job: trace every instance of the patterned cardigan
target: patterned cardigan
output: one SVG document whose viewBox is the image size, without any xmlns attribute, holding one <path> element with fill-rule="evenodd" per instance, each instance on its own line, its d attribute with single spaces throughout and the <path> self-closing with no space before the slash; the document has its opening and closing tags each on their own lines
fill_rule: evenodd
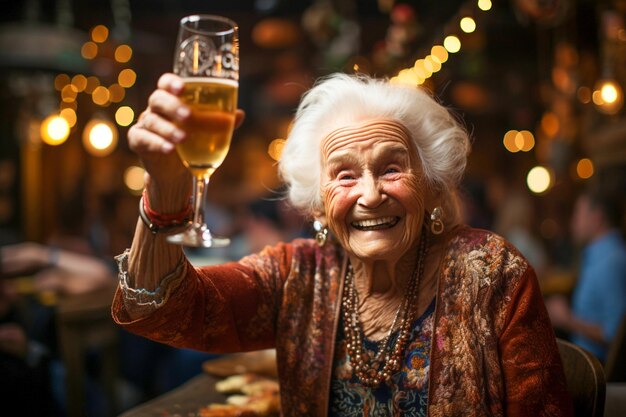
<svg viewBox="0 0 626 417">
<path fill-rule="evenodd" d="M 275 347 L 277 351 L 283 416 L 323 416 L 327 414 L 332 362 L 343 281 L 347 260 L 342 248 L 332 243 L 320 248 L 311 240 L 301 239 L 288 244 L 280 244 L 234 263 L 202 268 L 188 267 L 184 277 L 169 283 L 162 306 L 134 321 L 128 312 L 137 306 L 119 287 L 111 307 L 115 321 L 134 333 L 167 344 L 218 353 L 244 351 Z M 428 411 L 430 417 L 475 416 L 569 416 L 573 413 L 555 340 L 534 272 L 524 259 L 512 246 L 496 235 L 486 231 L 460 227 L 450 234 L 440 269 L 435 312 L 435 330 L 431 346 Z"/>
</svg>

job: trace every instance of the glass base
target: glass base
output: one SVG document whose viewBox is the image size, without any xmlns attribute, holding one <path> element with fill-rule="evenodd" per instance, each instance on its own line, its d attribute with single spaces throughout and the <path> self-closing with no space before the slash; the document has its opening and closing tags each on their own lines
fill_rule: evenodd
<svg viewBox="0 0 626 417">
<path fill-rule="evenodd" d="M 191 247 L 199 247 L 210 248 L 225 247 L 230 244 L 230 239 L 222 237 L 213 236 L 208 229 L 204 227 L 198 228 L 191 227 L 180 233 L 168 236 L 167 236 L 166 240 L 170 243 Z"/>
</svg>

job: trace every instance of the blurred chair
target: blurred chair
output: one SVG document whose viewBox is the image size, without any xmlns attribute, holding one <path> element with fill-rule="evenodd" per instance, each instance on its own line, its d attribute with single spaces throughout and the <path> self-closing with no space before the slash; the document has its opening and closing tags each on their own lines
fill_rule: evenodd
<svg viewBox="0 0 626 417">
<path fill-rule="evenodd" d="M 110 308 L 115 287 L 113 287 L 60 299 L 57 307 L 59 340 L 59 350 L 66 369 L 66 391 L 67 413 L 68 417 L 75 417 L 84 416 L 86 412 L 86 369 L 85 364 L 88 350 L 94 348 L 100 352 L 101 363 L 100 376 L 107 402 L 109 415 L 115 415 L 117 408 L 117 404 L 115 392 L 115 383 L 118 375 L 118 329 L 111 317 Z"/>
<path fill-rule="evenodd" d="M 626 382 L 626 315 L 622 320 L 613 340 L 610 345 L 608 351 L 604 369 L 607 382 Z"/>
<path fill-rule="evenodd" d="M 564 368 L 567 386 L 568 391 L 572 398 L 576 417 L 602 417 L 604 413 L 606 386 L 606 382 L 602 366 L 598 359 L 589 352 L 578 346 L 561 339 L 557 339 L 557 343 Z"/>
</svg>

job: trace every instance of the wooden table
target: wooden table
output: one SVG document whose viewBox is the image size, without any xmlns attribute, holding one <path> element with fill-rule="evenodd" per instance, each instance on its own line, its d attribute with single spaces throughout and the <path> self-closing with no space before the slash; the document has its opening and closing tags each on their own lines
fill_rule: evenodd
<svg viewBox="0 0 626 417">
<path fill-rule="evenodd" d="M 133 408 L 120 415 L 120 417 L 196 417 L 199 409 L 213 403 L 224 403 L 226 399 L 225 395 L 218 393 L 215 389 L 215 383 L 220 379 L 206 374 L 200 374 L 179 387 L 150 401 Z"/>
</svg>

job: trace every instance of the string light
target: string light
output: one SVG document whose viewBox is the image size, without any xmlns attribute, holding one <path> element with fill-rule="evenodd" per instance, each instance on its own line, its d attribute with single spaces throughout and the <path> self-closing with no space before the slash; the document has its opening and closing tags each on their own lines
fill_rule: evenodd
<svg viewBox="0 0 626 417">
<path fill-rule="evenodd" d="M 471 33 L 475 31 L 476 27 L 476 23 L 473 18 L 469 17 L 465 17 L 461 19 L 460 24 L 460 28 L 466 33 Z"/>
<path fill-rule="evenodd" d="M 443 44 L 446 50 L 450 53 L 456 53 L 460 51 L 461 47 L 461 43 L 460 39 L 456 36 L 452 35 L 448 35 L 444 40 Z"/>
<path fill-rule="evenodd" d="M 85 127 L 83 134 L 83 144 L 89 153 L 95 156 L 107 156 L 115 149 L 118 138 L 118 132 L 116 126 L 108 120 L 100 119 L 92 119 Z"/>
<path fill-rule="evenodd" d="M 478 8 L 482 10 L 483 11 L 488 11 L 492 8 L 492 4 L 491 0 L 478 0 L 477 4 Z"/>
</svg>

